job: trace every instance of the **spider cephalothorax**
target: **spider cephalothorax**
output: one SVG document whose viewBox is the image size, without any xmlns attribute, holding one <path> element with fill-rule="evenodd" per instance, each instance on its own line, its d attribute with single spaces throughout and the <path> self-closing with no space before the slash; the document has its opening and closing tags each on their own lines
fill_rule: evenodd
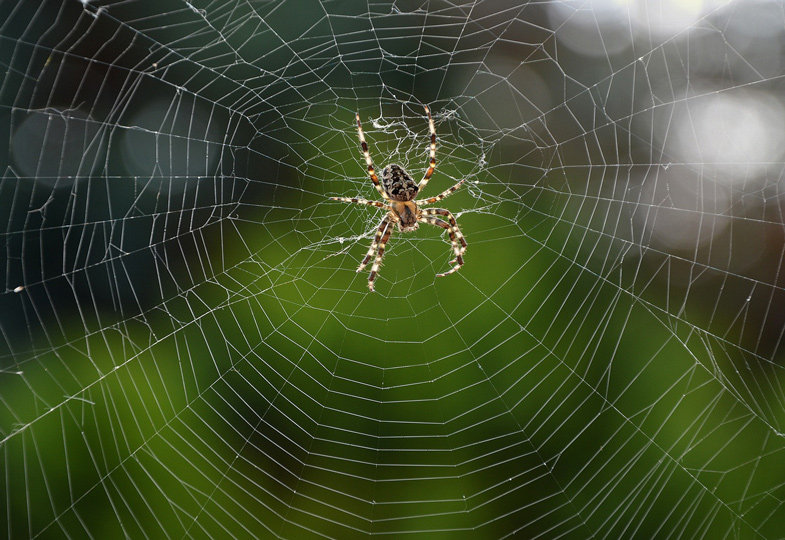
<svg viewBox="0 0 785 540">
<path fill-rule="evenodd" d="M 396 164 L 391 164 L 383 168 L 381 182 L 376 174 L 361 125 L 359 113 L 356 114 L 358 134 L 370 178 L 385 202 L 371 201 L 362 198 L 332 197 L 330 199 L 384 208 L 388 211 L 377 230 L 372 243 L 365 257 L 356 271 L 361 272 L 376 254 L 368 280 L 369 290 L 374 291 L 374 282 L 380 266 L 387 242 L 395 225 L 404 233 L 418 228 L 419 223 L 427 223 L 444 229 L 448 232 L 455 257 L 450 263 L 455 265 L 449 270 L 436 276 L 440 277 L 453 273 L 463 265 L 463 257 L 467 244 L 453 215 L 447 209 L 424 209 L 420 207 L 443 199 L 453 193 L 464 183 L 463 179 L 437 196 L 420 201 L 415 200 L 417 195 L 426 185 L 434 172 L 436 164 L 435 156 L 436 142 L 435 126 L 428 106 L 424 106 L 428 117 L 430 136 L 430 157 L 429 166 L 422 180 L 417 185 L 403 168 Z"/>
</svg>

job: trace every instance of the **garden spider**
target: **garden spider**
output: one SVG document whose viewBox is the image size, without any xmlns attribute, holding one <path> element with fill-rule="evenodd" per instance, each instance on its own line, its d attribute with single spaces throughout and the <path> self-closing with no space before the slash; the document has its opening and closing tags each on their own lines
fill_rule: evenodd
<svg viewBox="0 0 785 540">
<path fill-rule="evenodd" d="M 386 246 L 395 224 L 402 233 L 417 230 L 419 223 L 425 223 L 440 227 L 448 231 L 455 258 L 449 262 L 454 265 L 446 272 L 437 274 L 437 277 L 445 276 L 458 270 L 463 264 L 463 257 L 467 244 L 453 216 L 448 210 L 439 208 L 423 209 L 422 206 L 442 200 L 460 188 L 464 180 L 459 181 L 455 185 L 438 195 L 421 201 L 415 201 L 416 197 L 429 181 L 436 167 L 435 151 L 436 147 L 436 135 L 434 122 L 427 104 L 424 109 L 428 115 L 428 122 L 430 133 L 430 159 L 429 166 L 422 180 L 417 185 L 404 169 L 396 164 L 389 164 L 382 170 L 381 183 L 376 174 L 361 125 L 359 113 L 356 113 L 357 130 L 363 154 L 367 163 L 368 175 L 385 202 L 371 201 L 361 198 L 329 197 L 333 200 L 377 207 L 389 210 L 377 230 L 372 243 L 365 257 L 356 270 L 360 273 L 376 254 L 368 280 L 369 291 L 374 291 L 374 281 L 378 272 Z"/>
</svg>

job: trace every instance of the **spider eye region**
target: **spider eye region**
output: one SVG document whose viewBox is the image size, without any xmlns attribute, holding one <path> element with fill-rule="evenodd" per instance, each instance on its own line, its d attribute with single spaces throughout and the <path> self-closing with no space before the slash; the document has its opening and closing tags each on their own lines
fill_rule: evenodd
<svg viewBox="0 0 785 540">
<path fill-rule="evenodd" d="M 409 201 L 415 198 L 419 189 L 417 184 L 402 167 L 396 164 L 390 164 L 383 169 L 381 177 L 382 184 L 385 191 L 392 200 L 401 201 Z"/>
</svg>

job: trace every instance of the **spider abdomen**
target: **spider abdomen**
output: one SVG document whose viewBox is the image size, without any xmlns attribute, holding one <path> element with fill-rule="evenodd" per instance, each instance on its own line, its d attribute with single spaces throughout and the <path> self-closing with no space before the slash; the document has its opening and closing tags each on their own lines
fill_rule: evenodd
<svg viewBox="0 0 785 540">
<path fill-rule="evenodd" d="M 418 185 L 408 174 L 403 168 L 396 164 L 390 164 L 383 169 L 381 179 L 384 190 L 390 198 L 395 201 L 410 201 L 415 198 L 419 190 Z"/>
</svg>

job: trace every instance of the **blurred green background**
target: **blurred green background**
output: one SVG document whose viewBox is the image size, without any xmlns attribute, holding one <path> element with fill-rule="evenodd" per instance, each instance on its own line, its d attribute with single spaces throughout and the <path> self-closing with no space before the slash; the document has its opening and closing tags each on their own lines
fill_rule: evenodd
<svg viewBox="0 0 785 540">
<path fill-rule="evenodd" d="M 0 0 L 0 219 L 4 264 L 0 266 L 0 478 L 0 534 L 10 537 L 353 537 L 374 534 L 421 537 L 779 537 L 785 514 L 782 264 L 783 90 L 783 16 L 774 2 L 516 2 L 190 1 L 44 2 Z M 327 200 L 331 196 L 378 198 L 366 175 L 353 120 L 359 110 L 376 165 L 398 162 L 416 177 L 427 167 L 428 132 L 423 103 L 435 112 L 438 168 L 425 194 L 434 195 L 465 178 L 465 187 L 440 204 L 455 213 L 469 244 L 461 272 L 439 279 L 451 258 L 448 239 L 432 226 L 392 236 L 373 295 L 356 269 L 384 212 Z"/>
</svg>

